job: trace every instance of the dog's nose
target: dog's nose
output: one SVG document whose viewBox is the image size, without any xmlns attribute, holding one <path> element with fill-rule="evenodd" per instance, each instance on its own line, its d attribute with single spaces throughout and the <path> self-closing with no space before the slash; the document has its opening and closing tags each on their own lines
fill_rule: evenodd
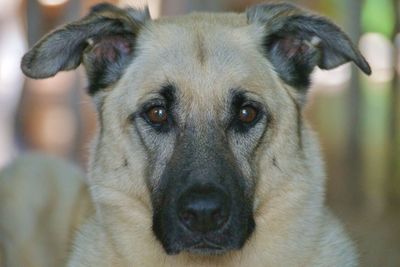
<svg viewBox="0 0 400 267">
<path fill-rule="evenodd" d="M 200 190 L 196 189 L 187 191 L 179 198 L 178 205 L 178 215 L 181 222 L 183 224 L 192 231 L 204 233 L 220 229 L 227 221 L 229 217 L 229 199 L 227 195 L 224 191 L 217 189 Z"/>
</svg>

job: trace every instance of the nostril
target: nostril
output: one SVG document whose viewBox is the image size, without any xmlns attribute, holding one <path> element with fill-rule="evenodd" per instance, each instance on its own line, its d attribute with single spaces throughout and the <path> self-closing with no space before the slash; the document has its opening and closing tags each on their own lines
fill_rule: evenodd
<svg viewBox="0 0 400 267">
<path fill-rule="evenodd" d="M 216 209 L 216 210 L 212 212 L 212 218 L 215 222 L 217 226 L 221 226 L 226 222 L 227 218 L 227 214 L 221 209 Z"/>
<path fill-rule="evenodd" d="M 187 224 L 188 224 L 192 221 L 195 220 L 196 216 L 195 214 L 188 210 L 186 210 L 182 211 L 179 215 L 181 216 L 179 216 L 181 220 L 182 221 Z"/>
</svg>

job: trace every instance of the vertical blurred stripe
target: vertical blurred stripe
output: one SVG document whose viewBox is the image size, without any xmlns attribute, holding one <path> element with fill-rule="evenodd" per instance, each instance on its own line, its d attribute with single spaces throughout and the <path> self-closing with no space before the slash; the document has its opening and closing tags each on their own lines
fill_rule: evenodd
<svg viewBox="0 0 400 267">
<path fill-rule="evenodd" d="M 2 0 L 0 3 L 0 168 L 12 159 L 16 152 L 14 125 L 16 109 L 20 98 L 23 82 L 23 77 L 19 67 L 19 61 L 26 49 L 26 41 L 24 37 L 23 27 L 21 18 L 18 12 L 22 1 L 12 0 Z"/>
<path fill-rule="evenodd" d="M 148 5 L 150 12 L 152 18 L 157 18 L 160 16 L 161 8 L 161 0 L 120 0 L 118 3 L 118 5 L 122 7 L 126 6 L 130 6 L 138 8 L 142 8 Z"/>
</svg>

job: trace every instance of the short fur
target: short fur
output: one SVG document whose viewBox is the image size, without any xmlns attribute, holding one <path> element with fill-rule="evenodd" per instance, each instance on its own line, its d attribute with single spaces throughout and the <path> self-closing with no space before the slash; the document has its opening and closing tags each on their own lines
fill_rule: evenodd
<svg viewBox="0 0 400 267">
<path fill-rule="evenodd" d="M 55 74 L 53 60 L 42 61 L 41 54 L 51 49 L 52 41 L 61 37 L 78 41 L 83 50 L 65 50 L 71 55 L 73 66 L 78 65 L 77 54 L 81 55 L 92 85 L 107 75 L 110 82 L 89 89 L 98 106 L 100 129 L 92 145 L 89 179 L 92 197 L 97 213 L 81 230 L 77 237 L 69 266 L 321 266 L 357 266 L 357 257 L 354 248 L 339 222 L 324 205 L 325 174 L 316 138 L 301 114 L 311 71 L 315 66 L 330 69 L 352 60 L 366 73 L 371 73 L 368 64 L 344 33 L 336 26 L 325 19 L 289 4 L 262 4 L 250 8 L 246 14 L 223 13 L 219 14 L 195 13 L 184 16 L 152 20 L 138 11 L 117 9 L 107 5 L 93 11 L 87 18 L 74 24 L 82 28 L 82 33 L 77 37 L 55 33 L 47 36 L 26 55 L 22 63 L 23 69 L 28 76 L 40 78 Z M 217 255 L 191 253 L 176 235 L 174 255 L 167 250 L 172 246 L 164 238 L 171 238 L 172 233 L 164 228 L 175 224 L 160 225 L 160 233 L 153 228 L 158 225 L 157 212 L 169 210 L 175 200 L 171 195 L 179 194 L 185 180 L 176 180 L 185 168 L 177 172 L 185 158 L 177 152 L 187 140 L 192 140 L 181 148 L 192 160 L 186 164 L 190 170 L 186 177 L 192 177 L 193 172 L 214 168 L 210 175 L 216 174 L 210 150 L 230 162 L 224 165 L 233 174 L 211 182 L 220 183 L 230 189 L 233 177 L 241 177 L 234 187 L 242 193 L 239 208 L 246 204 L 251 204 L 251 216 L 255 221 L 255 230 L 248 234 L 246 243 Z M 173 104 L 167 108 L 173 115 L 168 128 L 156 129 L 144 119 L 143 108 L 151 100 L 162 98 L 166 103 L 165 88 L 173 88 Z M 234 95 L 243 95 L 259 105 L 260 120 L 253 126 L 233 126 L 230 119 Z M 111 25 L 118 29 L 106 31 L 106 38 L 92 30 Z M 71 65 L 67 56 L 64 65 L 54 62 L 59 70 L 69 69 Z M 106 66 L 100 69 L 84 58 L 90 57 Z M 189 149 L 195 143 L 196 149 Z"/>
</svg>

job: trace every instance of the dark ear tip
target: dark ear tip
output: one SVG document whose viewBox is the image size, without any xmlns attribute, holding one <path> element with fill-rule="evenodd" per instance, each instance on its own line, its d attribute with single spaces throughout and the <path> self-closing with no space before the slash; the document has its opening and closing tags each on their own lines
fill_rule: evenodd
<svg viewBox="0 0 400 267">
<path fill-rule="evenodd" d="M 20 66 L 23 73 L 28 77 L 36 79 L 48 78 L 49 77 L 54 76 L 54 74 L 48 73 L 46 73 L 43 67 L 36 66 L 34 56 L 35 58 L 35 53 L 31 50 L 24 55 L 21 61 L 21 62 Z"/>
<path fill-rule="evenodd" d="M 365 65 L 363 66 L 362 70 L 365 74 L 369 76 L 370 74 L 371 76 L 372 72 L 370 65 L 369 66 L 368 62 L 365 61 Z"/>
<path fill-rule="evenodd" d="M 371 75 L 372 73 L 372 72 L 371 68 L 369 64 L 365 59 L 365 58 L 361 56 L 361 59 L 357 62 L 356 63 L 357 66 L 367 75 Z"/>
<path fill-rule="evenodd" d="M 365 70 L 364 69 L 364 73 L 369 76 L 372 74 L 372 70 L 369 68 Z"/>
<path fill-rule="evenodd" d="M 22 71 L 26 76 L 31 77 L 32 77 L 32 72 L 31 68 L 32 62 L 31 57 L 32 59 L 32 54 L 31 52 L 27 52 L 22 58 L 20 66 Z"/>
</svg>

